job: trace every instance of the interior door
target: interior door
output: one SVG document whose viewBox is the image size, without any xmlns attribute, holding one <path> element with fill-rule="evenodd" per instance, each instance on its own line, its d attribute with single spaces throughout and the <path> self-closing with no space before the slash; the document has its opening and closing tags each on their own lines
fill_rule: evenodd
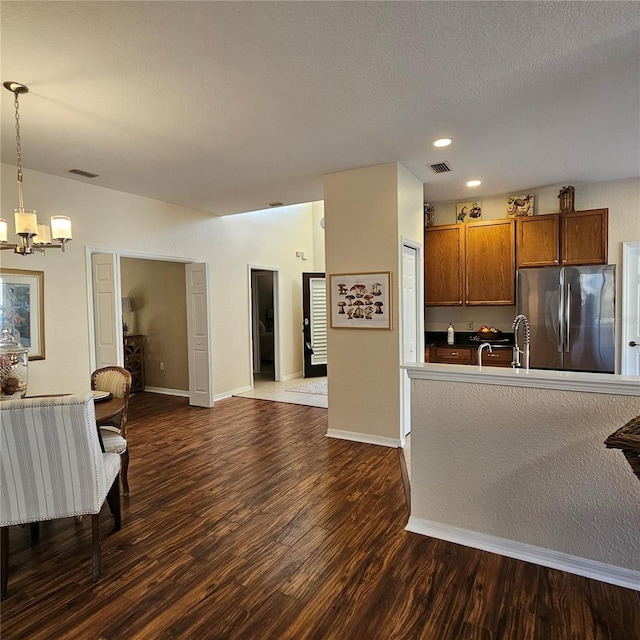
<svg viewBox="0 0 640 640">
<path fill-rule="evenodd" d="M 120 323 L 120 315 L 116 291 L 120 291 L 117 281 L 118 257 L 115 253 L 91 254 L 94 321 L 94 331 L 96 368 L 100 368 L 105 366 L 122 364 L 123 356 L 122 333 Z"/>
<path fill-rule="evenodd" d="M 622 333 L 621 374 L 640 376 L 640 242 L 623 243 L 622 304 Z"/>
<path fill-rule="evenodd" d="M 326 292 L 326 282 L 324 273 L 303 273 L 303 329 L 304 377 L 318 377 L 327 375 L 327 315 Z"/>
<path fill-rule="evenodd" d="M 207 269 L 206 263 L 194 263 L 186 265 L 187 325 L 188 329 L 189 398 L 189 403 L 194 406 L 209 407 L 213 406 L 214 402 L 211 377 L 211 369 L 208 306 Z"/>
<path fill-rule="evenodd" d="M 403 351 L 403 363 L 413 363 L 418 362 L 419 327 L 418 318 L 418 252 L 416 248 L 403 245 L 402 250 L 402 329 Z M 402 437 L 408 435 L 411 430 L 411 406 L 410 381 L 407 374 L 404 370 L 402 376 L 403 411 L 402 416 Z"/>
</svg>

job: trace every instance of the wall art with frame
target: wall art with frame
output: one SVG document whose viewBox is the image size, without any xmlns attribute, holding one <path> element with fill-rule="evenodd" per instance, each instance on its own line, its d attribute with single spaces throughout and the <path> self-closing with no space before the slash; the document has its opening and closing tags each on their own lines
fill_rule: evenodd
<svg viewBox="0 0 640 640">
<path fill-rule="evenodd" d="M 45 360 L 44 311 L 44 272 L 23 270 L 7 269 L 1 268 L 0 273 L 0 329 L 8 328 L 23 345 L 29 349 L 28 356 L 29 360 Z"/>
<path fill-rule="evenodd" d="M 329 276 L 329 315 L 331 328 L 378 329 L 392 329 L 391 290 L 391 272 L 371 272 L 357 274 L 333 274 Z"/>
</svg>

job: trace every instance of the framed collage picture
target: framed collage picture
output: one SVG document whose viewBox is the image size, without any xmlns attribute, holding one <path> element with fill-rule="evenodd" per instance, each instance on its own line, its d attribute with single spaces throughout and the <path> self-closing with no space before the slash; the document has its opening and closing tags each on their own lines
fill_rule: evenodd
<svg viewBox="0 0 640 640">
<path fill-rule="evenodd" d="M 329 276 L 329 316 L 331 328 L 378 329 L 392 329 L 391 318 L 391 277 L 390 272 L 374 272 L 355 274 L 333 274 Z"/>
</svg>

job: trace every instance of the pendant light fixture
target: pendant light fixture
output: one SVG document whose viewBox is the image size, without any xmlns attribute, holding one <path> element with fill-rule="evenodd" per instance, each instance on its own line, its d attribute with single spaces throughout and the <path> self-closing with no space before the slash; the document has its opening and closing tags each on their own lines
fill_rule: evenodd
<svg viewBox="0 0 640 640">
<path fill-rule="evenodd" d="M 19 95 L 28 93 L 28 87 L 22 84 L 14 82 L 4 82 L 3 86 L 14 94 L 15 118 L 16 126 L 17 166 L 18 194 L 18 207 L 14 211 L 15 226 L 16 232 L 20 239 L 19 243 L 13 244 L 7 242 L 8 225 L 6 219 L 0 217 L 0 250 L 13 249 L 16 254 L 29 255 L 37 251 L 44 254 L 45 248 L 59 248 L 64 252 L 66 243 L 72 239 L 71 222 L 70 217 L 57 215 L 51 217 L 51 225 L 37 220 L 36 210 L 24 208 L 22 183 L 23 181 L 19 107 Z"/>
</svg>

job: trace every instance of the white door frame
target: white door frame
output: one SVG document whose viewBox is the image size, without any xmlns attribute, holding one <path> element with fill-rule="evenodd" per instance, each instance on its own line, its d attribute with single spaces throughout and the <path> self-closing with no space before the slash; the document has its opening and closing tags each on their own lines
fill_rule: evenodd
<svg viewBox="0 0 640 640">
<path fill-rule="evenodd" d="M 415 304 L 416 310 L 415 327 L 417 335 L 415 336 L 416 354 L 416 362 L 423 362 L 424 358 L 424 292 L 423 245 L 410 239 L 402 237 L 400 245 L 400 276 L 398 286 L 400 298 L 403 294 L 403 273 L 404 263 L 403 256 L 405 247 L 415 251 L 414 275 L 416 286 L 416 300 Z M 401 446 L 404 446 L 406 436 L 411 430 L 411 418 L 409 405 L 410 397 L 411 382 L 406 371 L 401 369 L 400 374 L 401 378 L 400 421 L 400 438 Z M 399 309 L 400 313 L 401 352 L 403 356 L 405 341 L 404 337 L 405 325 L 402 313 L 404 306 L 403 300 L 400 299 Z"/>
<path fill-rule="evenodd" d="M 636 295 L 639 287 L 637 266 L 640 259 L 640 241 L 622 242 L 622 278 L 621 295 L 622 303 L 620 352 L 621 356 L 620 374 L 638 374 L 633 363 L 632 347 L 628 346 L 630 341 L 637 340 L 637 328 L 640 322 L 637 316 L 637 308 L 631 308 L 630 299 Z M 635 346 L 633 349 L 640 349 Z"/>
<path fill-rule="evenodd" d="M 274 325 L 274 373 L 275 381 L 281 381 L 280 324 L 280 288 L 281 272 L 280 267 L 260 265 L 251 263 L 247 265 L 248 289 L 248 305 L 249 319 L 248 323 L 249 331 L 248 339 L 249 369 L 251 377 L 251 389 L 254 389 L 253 362 L 254 329 L 253 298 L 253 276 L 252 271 L 266 271 L 272 273 L 273 281 Z"/>
<path fill-rule="evenodd" d="M 90 361 L 91 371 L 95 370 L 96 366 L 95 339 L 95 319 L 93 309 L 93 283 L 91 254 L 104 253 L 116 254 L 117 270 L 115 279 L 116 301 L 117 314 L 122 318 L 121 297 L 121 282 L 120 261 L 121 257 L 181 263 L 186 264 L 201 262 L 190 258 L 116 250 L 110 248 L 105 248 L 86 246 L 85 252 L 87 287 L 87 302 L 88 306 Z M 121 346 L 118 364 L 124 367 L 124 350 Z M 210 284 L 207 289 L 207 303 L 209 310 L 211 307 Z M 213 398 L 213 376 L 209 376 L 210 393 Z M 207 331 L 211 337 L 211 319 L 209 313 Z M 211 354 L 214 348 L 210 340 L 209 348 Z M 206 263 L 208 270 L 210 263 Z"/>
</svg>

